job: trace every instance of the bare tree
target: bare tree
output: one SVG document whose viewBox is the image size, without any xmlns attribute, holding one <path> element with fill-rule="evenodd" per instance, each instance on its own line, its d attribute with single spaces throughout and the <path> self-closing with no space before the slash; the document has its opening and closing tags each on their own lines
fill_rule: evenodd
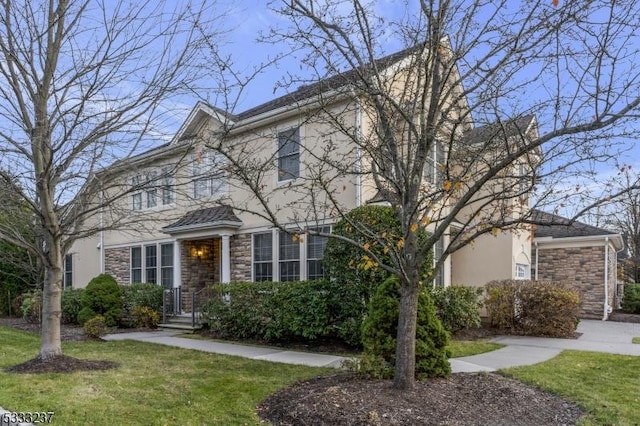
<svg viewBox="0 0 640 426">
<path fill-rule="evenodd" d="M 639 58 L 640 8 L 635 1 L 579 1 L 558 5 L 549 1 L 523 1 L 519 6 L 507 1 L 407 1 L 400 6 L 394 3 L 394 19 L 380 12 L 384 2 L 295 0 L 270 3 L 287 21 L 272 29 L 268 41 L 286 44 L 300 59 L 306 74 L 287 80 L 287 84 L 303 84 L 289 95 L 288 103 L 298 105 L 303 117 L 321 130 L 299 144 L 302 174 L 286 188 L 288 203 L 273 196 L 272 174 L 279 161 L 269 141 L 230 122 L 225 131 L 212 135 L 209 144 L 224 155 L 235 184 L 252 194 L 230 200 L 236 209 L 259 215 L 281 228 L 343 217 L 347 209 L 340 194 L 347 188 L 343 183 L 359 181 L 378 192 L 377 198 L 393 205 L 402 222 L 402 236 L 379 235 L 360 229 L 371 241 L 360 248 L 379 261 L 368 247 L 377 243 L 393 254 L 391 264 L 379 265 L 400 277 L 401 289 L 394 386 L 404 390 L 414 383 L 416 312 L 421 279 L 418 266 L 443 235 L 450 234 L 449 243 L 435 261 L 439 269 L 447 256 L 485 234 L 504 232 L 529 232 L 530 206 L 573 206 L 576 216 L 616 195 L 619 188 L 601 186 L 597 198 L 590 189 L 599 178 L 598 171 L 630 147 L 623 138 L 638 133 L 633 123 L 639 112 L 640 73 L 634 65 Z M 417 230 L 428 229 L 431 238 L 421 244 Z M 247 143 L 226 143 L 237 136 L 247 138 Z M 389 55 L 389 45 L 402 47 L 399 53 Z"/>
<path fill-rule="evenodd" d="M 629 280 L 636 283 L 640 281 L 640 192 L 637 188 L 640 177 L 630 166 L 622 166 L 620 170 L 621 187 L 633 188 L 614 200 L 607 208 L 602 211 L 598 212 L 603 224 L 616 231 L 622 234 L 626 247 L 626 252 L 627 256 L 621 261 L 621 266 L 625 281 Z"/>
<path fill-rule="evenodd" d="M 0 238 L 37 254 L 45 268 L 43 298 L 41 359 L 45 359 L 62 354 L 60 339 L 60 314 L 64 254 L 75 240 L 123 224 L 127 217 L 122 215 L 113 220 L 99 220 L 99 214 L 111 210 L 111 219 L 116 216 L 109 207 L 126 197 L 130 187 L 108 173 L 99 173 L 106 165 L 164 141 L 162 137 L 166 126 L 171 125 L 178 96 L 191 90 L 201 81 L 202 59 L 199 54 L 203 41 L 212 37 L 214 6 L 198 6 L 188 3 L 145 1 L 140 2 L 71 0 L 27 1 L 8 0 L 0 2 L 0 160 L 6 183 L 8 173 L 17 177 L 15 188 L 22 206 L 26 205 L 34 222 L 37 238 L 35 243 L 19 238 L 12 223 L 0 222 Z M 11 203 L 3 203 L 0 209 L 11 216 Z"/>
</svg>

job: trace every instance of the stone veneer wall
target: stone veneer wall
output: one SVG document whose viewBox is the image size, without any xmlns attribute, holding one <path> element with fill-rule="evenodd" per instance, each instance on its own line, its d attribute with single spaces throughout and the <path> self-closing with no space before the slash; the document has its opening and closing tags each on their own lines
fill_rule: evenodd
<svg viewBox="0 0 640 426">
<path fill-rule="evenodd" d="M 217 237 L 216 239 L 185 241 L 181 242 L 181 274 L 183 311 L 187 312 L 191 312 L 191 305 L 192 293 L 200 290 L 204 288 L 208 285 L 219 281 L 220 273 L 219 267 L 220 263 L 220 241 Z M 203 253 L 200 258 L 194 255 L 194 251 L 200 249 Z"/>
<path fill-rule="evenodd" d="M 251 234 L 240 234 L 238 235 L 233 235 L 230 239 L 231 276 L 231 281 L 251 281 L 252 273 Z"/>
<path fill-rule="evenodd" d="M 538 271 L 538 278 L 542 280 L 562 281 L 576 284 L 581 291 L 582 302 L 581 311 L 581 318 L 602 319 L 605 299 L 604 292 L 605 257 L 604 246 L 598 247 L 560 248 L 539 248 Z M 614 305 L 615 271 L 615 258 L 609 270 L 609 288 L 610 306 Z M 610 252 L 610 259 L 615 256 L 615 252 Z"/>
<path fill-rule="evenodd" d="M 105 273 L 112 275 L 119 284 L 130 284 L 130 247 L 124 247 L 122 248 L 118 248 L 106 249 L 104 253 L 105 269 Z"/>
</svg>

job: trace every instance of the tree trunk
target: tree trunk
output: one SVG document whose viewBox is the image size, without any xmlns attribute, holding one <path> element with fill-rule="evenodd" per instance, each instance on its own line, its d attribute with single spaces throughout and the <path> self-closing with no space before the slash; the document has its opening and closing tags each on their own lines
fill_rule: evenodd
<svg viewBox="0 0 640 426">
<path fill-rule="evenodd" d="M 394 388 L 404 390 L 413 388 L 415 380 L 415 341 L 417 318 L 418 296 L 418 286 L 412 283 L 408 283 L 403 280 L 400 289 L 400 311 L 398 321 L 397 335 L 396 358 L 394 376 Z"/>
<path fill-rule="evenodd" d="M 42 308 L 41 344 L 40 355 L 42 359 L 50 358 L 55 356 L 62 355 L 60 328 L 61 316 L 61 304 L 63 272 L 61 267 L 62 263 L 62 252 L 59 242 L 55 241 L 48 248 L 48 256 L 43 289 Z"/>
</svg>

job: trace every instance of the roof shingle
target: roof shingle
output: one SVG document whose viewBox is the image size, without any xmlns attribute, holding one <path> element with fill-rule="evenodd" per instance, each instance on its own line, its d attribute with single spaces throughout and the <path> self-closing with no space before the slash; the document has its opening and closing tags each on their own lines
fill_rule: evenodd
<svg viewBox="0 0 640 426">
<path fill-rule="evenodd" d="M 164 232 L 171 231 L 175 231 L 180 229 L 198 227 L 204 227 L 207 225 L 213 226 L 224 223 L 237 223 L 238 226 L 242 225 L 242 221 L 235 215 L 232 208 L 226 205 L 219 205 L 221 206 L 210 207 L 188 212 L 181 218 L 175 222 L 162 228 Z"/>
</svg>

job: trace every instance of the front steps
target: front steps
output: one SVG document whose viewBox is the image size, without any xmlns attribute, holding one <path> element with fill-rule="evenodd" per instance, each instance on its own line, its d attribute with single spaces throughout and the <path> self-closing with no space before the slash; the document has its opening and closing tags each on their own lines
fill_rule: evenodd
<svg viewBox="0 0 640 426">
<path fill-rule="evenodd" d="M 173 316 L 167 318 L 166 322 L 158 325 L 158 329 L 171 330 L 178 330 L 183 331 L 186 333 L 192 333 L 203 328 L 202 324 L 198 322 L 196 316 L 196 323 L 194 327 L 192 324 L 192 316 L 189 312 L 185 314 L 182 314 Z"/>
</svg>

